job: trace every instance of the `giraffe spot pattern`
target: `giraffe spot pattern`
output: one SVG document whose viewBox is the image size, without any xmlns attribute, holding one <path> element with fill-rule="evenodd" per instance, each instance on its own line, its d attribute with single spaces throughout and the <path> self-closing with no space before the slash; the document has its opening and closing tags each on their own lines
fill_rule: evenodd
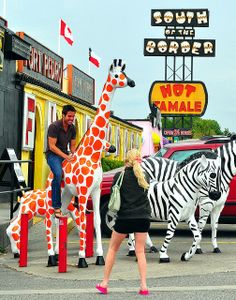
<svg viewBox="0 0 236 300">
<path fill-rule="evenodd" d="M 79 166 L 79 165 L 78 161 L 74 166 L 72 170 L 73 173 L 75 173 L 75 172 Z"/>
<path fill-rule="evenodd" d="M 119 84 L 122 88 L 124 86 L 124 82 L 119 82 Z"/>
<path fill-rule="evenodd" d="M 38 206 L 40 207 L 44 207 L 44 200 L 43 199 L 39 199 L 38 202 Z"/>
<path fill-rule="evenodd" d="M 107 93 L 104 93 L 103 95 L 103 99 L 106 101 L 108 101 L 110 98 Z"/>
<path fill-rule="evenodd" d="M 29 205 L 29 207 L 34 213 L 36 209 L 36 201 L 31 202 Z"/>
<path fill-rule="evenodd" d="M 109 119 L 110 117 L 110 111 L 105 113 L 105 118 Z"/>
<path fill-rule="evenodd" d="M 87 192 L 87 187 L 83 186 L 80 188 L 80 191 L 84 196 Z"/>
<path fill-rule="evenodd" d="M 67 208 L 69 211 L 73 211 L 74 209 L 74 207 L 72 203 L 70 203 Z"/>
<path fill-rule="evenodd" d="M 72 177 L 72 182 L 73 184 L 77 184 L 77 178 L 74 174 Z"/>
<path fill-rule="evenodd" d="M 95 150 L 100 150 L 102 147 L 102 142 L 100 140 L 96 140 L 93 146 L 94 150 L 97 151 Z"/>
<path fill-rule="evenodd" d="M 92 129 L 92 133 L 96 138 L 99 134 L 99 129 L 97 127 L 93 127 Z"/>
<path fill-rule="evenodd" d="M 81 204 L 85 204 L 86 202 L 86 197 L 84 196 L 80 196 L 79 201 Z M 84 206 L 82 206 L 82 209 L 84 209 Z"/>
<path fill-rule="evenodd" d="M 18 241 L 20 237 L 19 236 L 18 234 L 14 233 L 13 232 L 12 237 L 15 241 Z"/>
<path fill-rule="evenodd" d="M 93 153 L 91 157 L 91 161 L 95 163 L 100 159 L 100 152 L 96 152 L 94 153 Z M 98 166 L 94 167 L 94 163 L 92 166 L 93 169 L 96 169 L 97 167 Z"/>
<path fill-rule="evenodd" d="M 90 176 L 86 178 L 86 185 L 88 188 L 92 185 L 93 181 L 93 177 L 91 176 Z"/>
<path fill-rule="evenodd" d="M 69 174 L 70 173 L 71 173 L 72 168 L 70 163 L 69 162 L 66 166 L 65 170 L 64 168 L 65 173 Z"/>
<path fill-rule="evenodd" d="M 81 156 L 83 152 L 83 147 L 80 147 L 79 151 L 78 152 L 78 156 Z"/>
<path fill-rule="evenodd" d="M 71 183 L 71 179 L 68 177 L 67 176 L 65 180 L 66 184 L 70 184 Z"/>
<path fill-rule="evenodd" d="M 93 151 L 92 147 L 89 146 L 85 148 L 84 151 L 84 155 L 90 156 L 91 155 Z"/>
<path fill-rule="evenodd" d="M 89 137 L 86 137 L 85 141 L 84 142 L 84 147 L 87 147 L 89 143 Z"/>
<path fill-rule="evenodd" d="M 106 88 L 106 89 L 108 92 L 112 92 L 113 88 L 112 85 L 108 84 Z"/>
<path fill-rule="evenodd" d="M 103 140 L 105 137 L 105 131 L 101 131 L 99 137 L 99 138 Z"/>
<path fill-rule="evenodd" d="M 61 182 L 61 188 L 64 188 L 65 186 L 65 181 L 63 179 Z"/>
<path fill-rule="evenodd" d="M 112 79 L 112 84 L 115 85 L 117 84 L 117 80 L 116 79 Z"/>
<path fill-rule="evenodd" d="M 99 116 L 96 121 L 96 125 L 100 128 L 102 128 L 106 125 L 106 121 L 104 117 L 103 116 Z"/>
<path fill-rule="evenodd" d="M 82 166 L 81 171 L 83 175 L 87 175 L 89 172 L 90 171 L 88 167 L 83 167 Z"/>
<path fill-rule="evenodd" d="M 17 225 L 13 227 L 12 230 L 14 232 L 18 230 L 19 228 L 19 226 Z"/>
<path fill-rule="evenodd" d="M 45 215 L 46 209 L 39 208 L 38 210 L 38 214 L 43 215 Z"/>
<path fill-rule="evenodd" d="M 90 167 L 91 167 L 92 163 L 88 160 L 86 163 L 87 166 Z"/>
<path fill-rule="evenodd" d="M 92 145 L 94 142 L 94 138 L 95 137 L 91 136 L 89 141 L 89 145 Z"/>
<path fill-rule="evenodd" d="M 86 160 L 86 159 L 87 158 L 83 157 L 79 159 L 79 165 L 81 165 L 85 164 Z"/>
<path fill-rule="evenodd" d="M 85 220 L 85 213 L 83 212 L 81 212 L 81 222 L 84 222 Z"/>
<path fill-rule="evenodd" d="M 83 175 L 79 175 L 78 180 L 79 183 L 82 184 L 84 180 L 84 179 Z"/>
</svg>

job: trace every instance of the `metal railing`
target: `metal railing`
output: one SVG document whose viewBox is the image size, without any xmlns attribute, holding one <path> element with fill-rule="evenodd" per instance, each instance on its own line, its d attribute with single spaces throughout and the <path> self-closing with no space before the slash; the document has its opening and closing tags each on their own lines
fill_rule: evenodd
<svg viewBox="0 0 236 300">
<path fill-rule="evenodd" d="M 31 190 L 32 188 L 28 186 L 26 186 L 25 182 L 18 182 L 19 186 L 19 187 L 16 188 L 16 181 L 17 183 L 14 167 L 14 163 L 20 163 L 18 164 L 24 163 L 28 163 L 28 164 L 32 163 L 32 160 L 0 160 L 0 167 L 2 166 L 6 168 L 8 167 L 10 172 L 10 181 L 3 181 L 1 177 L 0 180 L 0 186 L 3 187 L 5 186 L 10 188 L 10 190 L 0 191 L 0 196 L 9 194 L 11 195 L 10 200 L 10 219 L 14 218 L 13 217 L 14 209 L 14 201 L 16 198 L 16 193 L 21 196 L 22 196 L 23 192 L 26 191 Z"/>
</svg>

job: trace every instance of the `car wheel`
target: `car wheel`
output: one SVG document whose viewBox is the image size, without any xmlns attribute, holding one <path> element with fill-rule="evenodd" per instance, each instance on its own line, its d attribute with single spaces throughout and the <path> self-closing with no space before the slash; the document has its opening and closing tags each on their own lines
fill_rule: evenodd
<svg viewBox="0 0 236 300">
<path fill-rule="evenodd" d="M 108 201 L 102 205 L 100 209 L 101 223 L 101 232 L 104 237 L 110 237 L 112 232 L 112 231 L 108 226 L 106 222 L 106 216 L 108 209 Z"/>
</svg>

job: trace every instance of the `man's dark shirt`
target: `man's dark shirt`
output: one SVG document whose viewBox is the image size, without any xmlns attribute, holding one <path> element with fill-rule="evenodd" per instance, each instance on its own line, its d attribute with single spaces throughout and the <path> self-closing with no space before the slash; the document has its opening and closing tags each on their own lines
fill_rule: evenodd
<svg viewBox="0 0 236 300">
<path fill-rule="evenodd" d="M 53 153 L 49 148 L 49 146 L 48 137 L 55 138 L 57 138 L 56 146 L 60 149 L 63 153 L 68 154 L 68 142 L 70 145 L 71 140 L 76 138 L 76 130 L 74 125 L 73 124 L 69 126 L 67 132 L 64 131 L 62 120 L 59 120 L 54 122 L 49 126 L 47 134 L 47 146 L 46 155 L 50 154 L 48 153 Z"/>
</svg>

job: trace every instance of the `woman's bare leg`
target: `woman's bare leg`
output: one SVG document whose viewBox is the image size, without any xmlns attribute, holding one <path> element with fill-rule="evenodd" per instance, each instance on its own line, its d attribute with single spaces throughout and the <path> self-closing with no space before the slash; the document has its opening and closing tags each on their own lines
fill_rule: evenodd
<svg viewBox="0 0 236 300">
<path fill-rule="evenodd" d="M 135 250 L 138 263 L 138 267 L 140 276 L 140 289 L 143 290 L 147 290 L 146 276 L 147 270 L 146 263 L 145 248 L 145 244 L 147 236 L 147 233 L 143 232 L 138 232 L 136 233 L 135 234 Z"/>
<path fill-rule="evenodd" d="M 123 234 L 113 231 L 112 234 L 110 241 L 108 250 L 105 261 L 105 265 L 103 281 L 101 282 L 100 286 L 105 287 L 107 287 L 112 269 L 113 266 L 115 261 L 117 251 L 118 251 L 123 240 L 126 238 L 127 234 Z"/>
</svg>

